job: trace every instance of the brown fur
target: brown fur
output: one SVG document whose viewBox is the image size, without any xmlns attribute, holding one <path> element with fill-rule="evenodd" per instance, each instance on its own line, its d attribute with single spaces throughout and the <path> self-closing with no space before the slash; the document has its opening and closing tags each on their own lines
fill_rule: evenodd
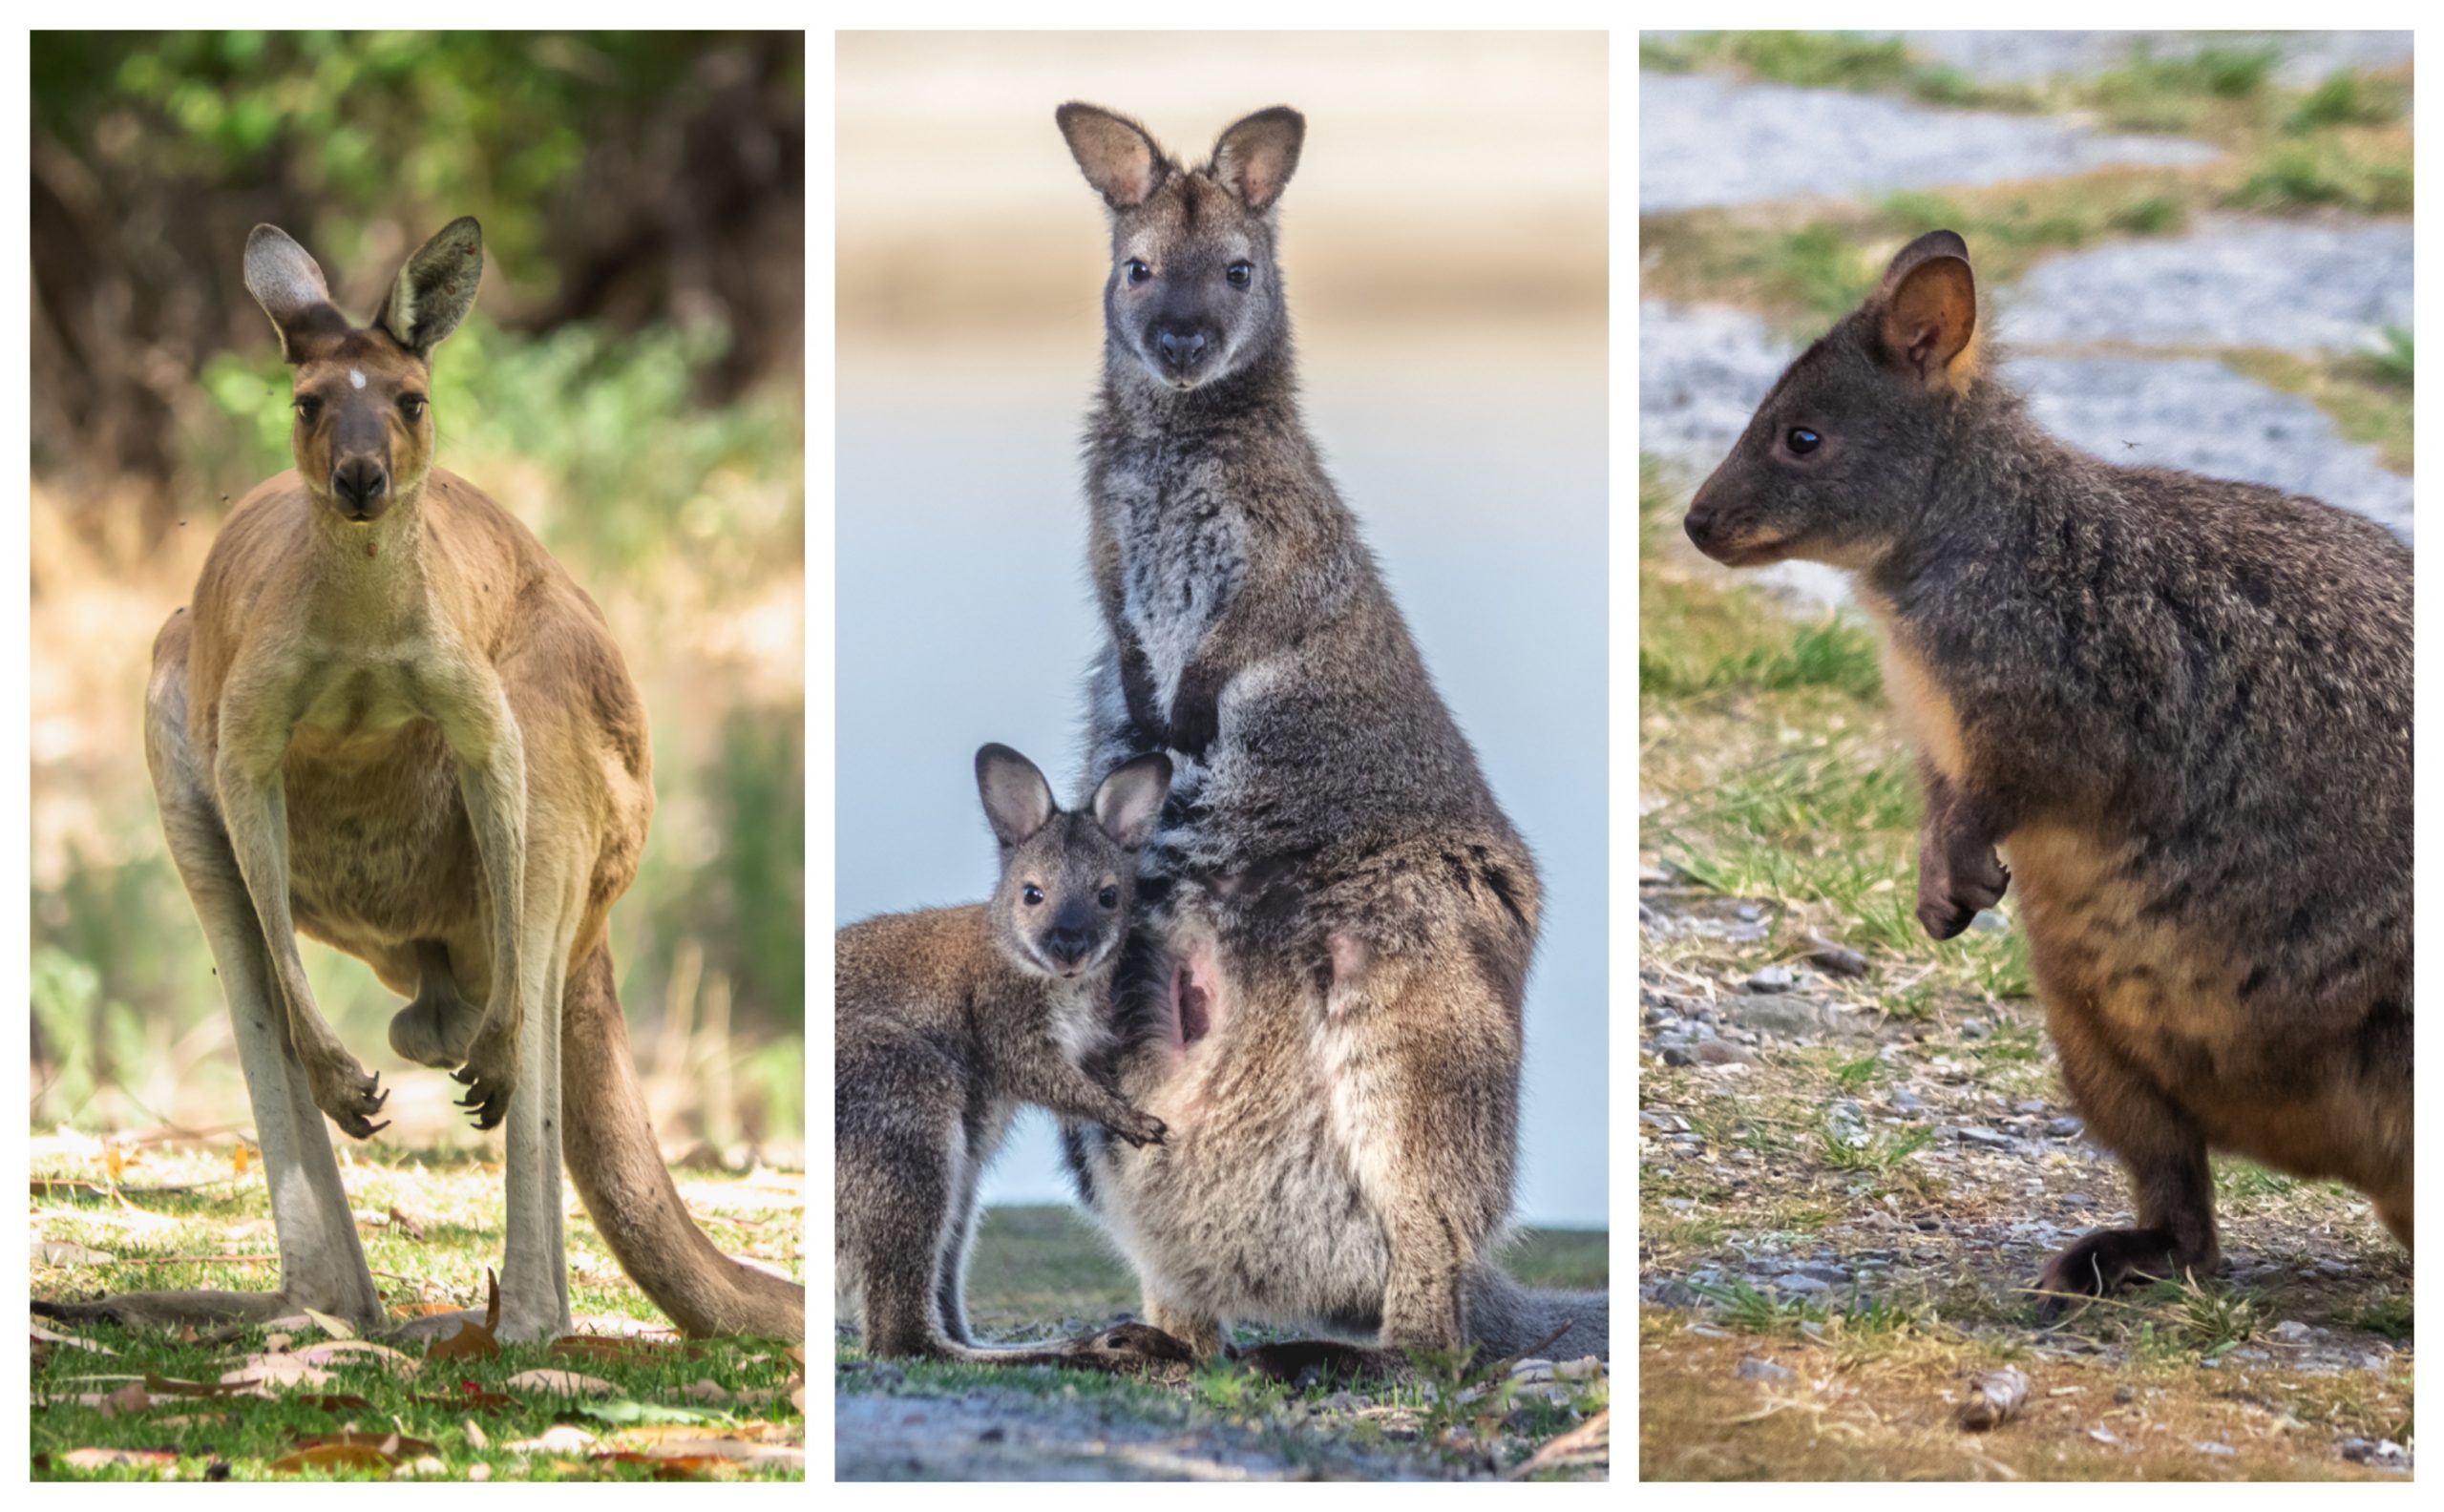
<svg viewBox="0 0 2444 1512">
<path fill-rule="evenodd" d="M 2412 1230 L 2411 553 L 2379 527 L 2313 500 L 2164 470 L 2117 468 L 2063 448 L 2034 426 L 1982 354 L 1966 244 L 1940 231 L 1903 249 L 1876 295 L 1794 363 L 1691 506 L 1687 531 L 1699 548 L 1737 565 L 1799 556 L 1848 566 L 1886 634 L 1889 691 L 1923 756 L 1928 796 L 1919 916 L 1942 938 L 2014 887 L 2064 1078 L 2095 1138 L 2120 1156 L 2137 1188 L 2137 1226 L 2093 1232 L 2054 1260 L 2042 1281 L 2051 1292 L 2100 1292 L 2132 1275 L 2212 1270 L 2220 1259 L 2206 1151 L 2228 1150 L 2304 1176 L 2341 1179 L 2368 1192 L 2406 1245 Z"/>
</svg>

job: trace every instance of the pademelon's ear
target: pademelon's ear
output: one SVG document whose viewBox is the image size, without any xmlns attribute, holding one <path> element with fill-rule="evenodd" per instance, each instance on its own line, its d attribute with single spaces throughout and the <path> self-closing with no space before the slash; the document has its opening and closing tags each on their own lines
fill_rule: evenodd
<svg viewBox="0 0 2444 1512">
<path fill-rule="evenodd" d="M 400 271 L 375 323 L 406 348 L 422 359 L 457 327 L 475 301 L 482 271 L 481 227 L 474 217 L 462 217 L 451 222 L 410 256 Z"/>
<path fill-rule="evenodd" d="M 1249 116 L 1227 129 L 1216 141 L 1211 167 L 1215 177 L 1253 211 L 1262 213 L 1275 203 L 1296 168 L 1303 140 L 1304 118 L 1296 110 L 1278 105 Z"/>
<path fill-rule="evenodd" d="M 1072 101 L 1058 107 L 1055 119 L 1086 180 L 1114 211 L 1128 210 L 1144 203 L 1169 176 L 1169 160 L 1148 133 L 1134 121 L 1096 106 Z"/>
<path fill-rule="evenodd" d="M 242 261 L 244 284 L 273 324 L 285 360 L 298 361 L 298 338 L 313 332 L 345 332 L 349 326 L 345 315 L 331 304 L 327 282 L 317 262 L 298 242 L 280 228 L 258 223 L 248 236 Z"/>
<path fill-rule="evenodd" d="M 1939 230 L 1923 235 L 1897 253 L 1874 300 L 1879 309 L 1878 333 L 1886 358 L 1924 385 L 1960 388 L 1973 372 L 1977 311 L 1974 281 L 1964 240 L 1952 231 Z"/>
<path fill-rule="evenodd" d="M 1050 787 L 1037 766 L 1020 752 L 1000 744 L 987 744 L 977 752 L 975 766 L 980 793 L 991 828 L 1002 848 L 1017 847 L 1042 830 L 1058 810 Z"/>
<path fill-rule="evenodd" d="M 1090 804 L 1096 822 L 1116 844 L 1131 852 L 1142 848 L 1150 836 L 1166 798 L 1173 770 L 1169 757 L 1159 751 L 1132 759 L 1112 770 L 1099 786 Z"/>
</svg>

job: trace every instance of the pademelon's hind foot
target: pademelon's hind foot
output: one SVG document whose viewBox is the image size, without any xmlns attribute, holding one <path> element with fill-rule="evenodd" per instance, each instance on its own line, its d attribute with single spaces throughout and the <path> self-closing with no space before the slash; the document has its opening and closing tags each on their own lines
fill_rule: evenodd
<svg viewBox="0 0 2444 1512">
<path fill-rule="evenodd" d="M 307 1307 L 282 1292 L 199 1291 L 116 1293 L 85 1301 L 69 1302 L 30 1299 L 30 1309 L 35 1315 L 71 1323 L 109 1322 L 127 1328 L 166 1330 L 200 1324 L 258 1324 L 303 1314 Z M 380 1318 L 349 1318 L 360 1325 L 379 1325 Z M 333 1315 L 347 1316 L 335 1309 Z"/>
<path fill-rule="evenodd" d="M 2077 1300 L 2107 1295 L 2128 1283 L 2175 1279 L 2210 1272 L 2217 1267 L 2215 1254 L 2185 1254 L 2174 1231 L 2165 1228 L 2127 1228 L 2096 1230 L 2080 1238 L 2053 1258 L 2038 1282 L 2038 1317 L 2049 1321 L 2061 1315 Z"/>
</svg>

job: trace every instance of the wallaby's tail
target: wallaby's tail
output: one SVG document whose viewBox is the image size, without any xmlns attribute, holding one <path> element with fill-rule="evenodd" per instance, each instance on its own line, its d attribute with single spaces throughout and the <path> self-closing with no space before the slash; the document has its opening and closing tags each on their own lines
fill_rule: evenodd
<svg viewBox="0 0 2444 1512">
<path fill-rule="evenodd" d="M 662 1158 L 633 1064 L 608 948 L 602 946 L 570 970 L 562 1036 L 564 1152 L 571 1175 L 591 1218 L 625 1271 L 688 1336 L 748 1334 L 803 1341 L 805 1332 L 805 1288 L 736 1262 L 716 1250 L 686 1212 Z"/>
<path fill-rule="evenodd" d="M 1480 1263 L 1471 1270 L 1467 1305 L 1468 1332 L 1482 1357 L 1503 1357 L 1535 1350 L 1555 1358 L 1576 1358 L 1591 1354 L 1610 1362 L 1609 1292 L 1597 1291 L 1567 1292 L 1526 1288 L 1491 1263 Z"/>
</svg>

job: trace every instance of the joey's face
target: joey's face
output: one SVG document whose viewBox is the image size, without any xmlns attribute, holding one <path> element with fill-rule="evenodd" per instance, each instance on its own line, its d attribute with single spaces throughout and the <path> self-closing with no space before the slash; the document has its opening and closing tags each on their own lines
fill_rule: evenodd
<svg viewBox="0 0 2444 1512">
<path fill-rule="evenodd" d="M 1285 325 L 1283 297 L 1274 256 L 1272 226 L 1205 173 L 1177 173 L 1143 205 L 1114 219 L 1113 260 L 1105 297 L 1108 337 L 1155 383 L 1176 390 L 1190 390 L 1232 373 L 1276 340 Z"/>
<path fill-rule="evenodd" d="M 1905 499 L 1913 496 L 1911 465 L 1898 459 L 1923 454 L 1909 440 L 1934 401 L 1898 382 L 1861 343 L 1854 315 L 1796 360 L 1758 408 L 1737 444 L 1694 495 L 1683 524 L 1690 540 L 1705 555 L 1727 565 L 1747 568 L 1797 557 L 1857 570 L 1880 558 L 1894 540 Z"/>
<path fill-rule="evenodd" d="M 301 476 L 317 502 L 349 524 L 370 524 L 402 497 L 413 497 L 430 471 L 434 437 L 428 366 L 377 327 L 298 341 L 295 355 L 293 452 Z"/>
<path fill-rule="evenodd" d="M 1038 833 L 1008 852 L 991 908 L 1004 952 L 1030 973 L 1071 979 L 1095 971 L 1106 963 L 1125 935 L 1133 891 L 1135 858 L 1107 836 L 1090 813 L 1056 813 Z"/>
</svg>

